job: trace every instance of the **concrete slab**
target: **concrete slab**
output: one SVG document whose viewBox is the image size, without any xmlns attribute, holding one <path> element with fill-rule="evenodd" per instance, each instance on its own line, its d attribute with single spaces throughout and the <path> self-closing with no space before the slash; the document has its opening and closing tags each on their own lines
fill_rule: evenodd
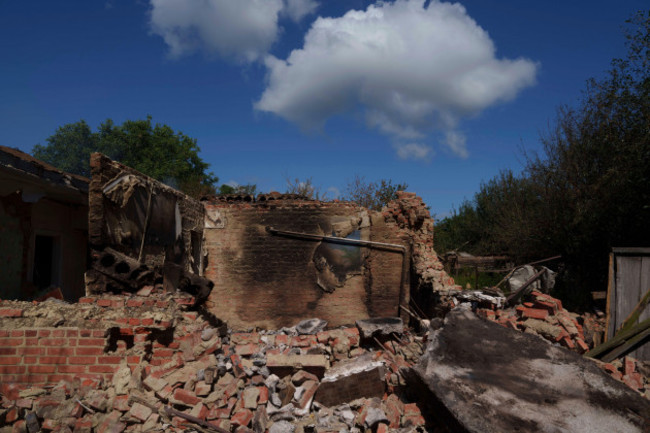
<svg viewBox="0 0 650 433">
<path fill-rule="evenodd" d="M 561 432 L 618 433 L 648 431 L 650 424 L 650 402 L 604 373 L 592 361 L 560 347 L 554 346 L 538 337 L 518 332 L 478 318 L 469 311 L 455 310 L 449 313 L 442 328 L 432 333 L 426 352 L 415 367 L 405 372 L 411 386 L 422 393 L 420 401 L 429 402 L 431 413 L 452 432 L 490 433 L 505 432 Z"/>
</svg>

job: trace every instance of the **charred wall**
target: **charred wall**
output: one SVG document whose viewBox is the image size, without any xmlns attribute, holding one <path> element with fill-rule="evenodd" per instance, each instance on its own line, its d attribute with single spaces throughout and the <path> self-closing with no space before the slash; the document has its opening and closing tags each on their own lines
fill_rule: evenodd
<svg viewBox="0 0 650 433">
<path fill-rule="evenodd" d="M 215 199 L 204 202 L 206 213 L 205 246 L 207 256 L 205 276 L 214 282 L 215 286 L 208 301 L 208 307 L 218 316 L 236 328 L 255 326 L 271 327 L 290 326 L 305 318 L 319 317 L 328 321 L 333 326 L 352 323 L 359 318 L 399 315 L 400 299 L 408 301 L 408 290 L 403 290 L 403 262 L 408 260 L 408 247 L 406 256 L 399 252 L 356 246 L 341 246 L 316 240 L 304 239 L 269 232 L 267 228 L 271 227 L 277 230 L 318 235 L 344 237 L 398 244 L 409 247 L 403 235 L 387 227 L 381 215 L 349 203 L 309 201 L 293 196 L 260 195 L 256 201 L 251 198 L 234 201 Z"/>
<path fill-rule="evenodd" d="M 137 289 L 146 283 L 152 283 L 148 275 L 163 275 L 167 289 L 175 289 L 191 275 L 200 275 L 202 268 L 203 210 L 201 203 L 170 187 L 96 152 L 91 157 L 92 180 L 89 189 L 89 238 L 93 268 L 85 275 L 89 293 L 101 292 L 112 287 Z"/>
</svg>

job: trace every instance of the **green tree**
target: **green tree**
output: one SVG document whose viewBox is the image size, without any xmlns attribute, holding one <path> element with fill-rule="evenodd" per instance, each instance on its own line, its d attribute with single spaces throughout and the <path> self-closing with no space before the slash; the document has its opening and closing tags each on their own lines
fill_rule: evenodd
<svg viewBox="0 0 650 433">
<path fill-rule="evenodd" d="M 355 177 L 347 183 L 346 189 L 343 199 L 354 202 L 363 207 L 370 209 L 379 211 L 391 201 L 397 199 L 397 192 L 406 190 L 409 186 L 405 183 L 393 184 L 392 180 L 382 179 L 376 182 L 367 182 L 363 176 L 355 175 Z"/>
<path fill-rule="evenodd" d="M 110 118 L 99 126 L 97 132 L 92 132 L 85 120 L 59 127 L 53 135 L 47 138 L 47 145 L 35 145 L 32 155 L 65 171 L 90 177 L 89 157 L 92 152 L 100 152 L 124 164 L 193 196 L 215 194 L 215 184 L 219 179 L 208 171 L 209 165 L 202 160 L 198 153 L 200 149 L 197 145 L 197 140 L 189 137 L 180 132 L 176 132 L 168 125 L 152 124 L 152 119 L 149 115 L 145 120 L 128 120 L 117 127 Z"/>
<path fill-rule="evenodd" d="M 650 232 L 647 228 L 650 223 L 650 11 L 644 11 L 627 20 L 633 29 L 627 36 L 627 56 L 623 59 L 615 59 L 609 72 L 600 80 L 589 80 L 581 103 L 574 107 L 560 107 L 554 125 L 541 139 L 543 149 L 541 154 L 526 155 L 526 167 L 520 176 L 506 171 L 484 184 L 471 202 L 463 204 L 458 212 L 438 224 L 437 235 L 444 245 L 457 245 L 467 241 L 467 250 L 478 254 L 507 253 L 521 261 L 562 253 L 567 269 L 559 287 L 569 305 L 575 308 L 589 303 L 589 292 L 606 288 L 608 252 L 615 246 L 650 246 Z"/>
</svg>

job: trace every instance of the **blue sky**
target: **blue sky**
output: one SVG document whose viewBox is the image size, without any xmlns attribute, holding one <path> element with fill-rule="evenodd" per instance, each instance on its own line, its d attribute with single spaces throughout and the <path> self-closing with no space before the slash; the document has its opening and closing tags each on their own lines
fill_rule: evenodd
<svg viewBox="0 0 650 433">
<path fill-rule="evenodd" d="M 0 143 L 29 152 L 62 125 L 84 119 L 94 128 L 108 117 L 119 123 L 148 116 L 198 140 L 202 155 L 222 182 L 256 183 L 261 191 L 286 190 L 285 177 L 311 179 L 332 197 L 356 174 L 373 181 L 384 178 L 409 183 L 409 189 L 421 195 L 439 218 L 446 215 L 465 198 L 471 198 L 480 185 L 504 168 L 521 169 L 521 149 L 539 150 L 539 134 L 550 127 L 560 104 L 576 104 L 588 78 L 603 76 L 612 58 L 624 56 L 624 39 L 621 27 L 634 11 L 647 7 L 643 1 L 537 2 L 469 0 L 456 5 L 434 1 L 402 0 L 382 3 L 358 0 L 192 0 L 0 1 Z"/>
</svg>

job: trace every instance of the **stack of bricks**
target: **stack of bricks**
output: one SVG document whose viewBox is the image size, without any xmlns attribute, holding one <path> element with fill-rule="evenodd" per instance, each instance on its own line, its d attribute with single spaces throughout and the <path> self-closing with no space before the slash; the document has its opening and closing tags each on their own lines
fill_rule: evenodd
<svg viewBox="0 0 650 433">
<path fill-rule="evenodd" d="M 291 428 L 303 428 L 318 419 L 317 432 L 331 432 L 355 428 L 384 432 L 392 429 L 422 427 L 425 422 L 418 405 L 407 399 L 402 371 L 415 363 L 421 355 L 422 339 L 407 332 L 392 339 L 362 341 L 357 327 L 348 327 L 323 330 L 314 334 L 301 334 L 294 330 L 234 332 L 187 308 L 168 305 L 171 321 L 148 333 L 138 359 L 134 357 L 137 343 L 122 352 L 92 355 L 94 360 L 111 356 L 112 373 L 88 374 L 51 378 L 56 382 L 18 383 L 3 388 L 0 403 L 0 426 L 10 426 L 16 431 L 33 430 L 108 432 L 161 430 L 170 431 L 186 431 L 191 428 L 215 428 L 241 433 L 275 431 L 290 419 Z M 374 385 L 381 393 L 326 407 L 318 402 L 318 390 L 328 368 L 363 358 L 384 366 Z M 147 301 L 139 298 L 124 299 L 116 297 L 84 299 L 82 305 L 102 305 L 109 301 L 111 307 L 123 303 L 125 308 L 129 300 Z M 147 316 L 143 313 L 138 323 L 123 323 L 108 334 L 131 330 L 136 338 Z M 98 338 L 91 332 L 102 352 L 111 336 Z M 109 320 L 113 323 L 126 317 L 116 316 Z M 169 304 L 178 305 L 178 300 L 168 299 Z M 77 337 L 76 350 L 82 337 Z M 53 330 L 68 331 L 54 326 Z M 22 313 L 31 314 L 27 307 Z"/>
</svg>

